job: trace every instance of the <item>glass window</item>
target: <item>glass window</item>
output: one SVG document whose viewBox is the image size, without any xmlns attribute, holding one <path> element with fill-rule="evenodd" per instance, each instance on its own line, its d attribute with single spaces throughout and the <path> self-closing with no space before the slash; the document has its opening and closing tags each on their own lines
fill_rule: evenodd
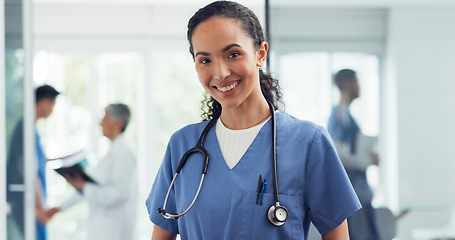
<svg viewBox="0 0 455 240">
<path fill-rule="evenodd" d="M 307 53 L 297 53 L 282 55 L 279 60 L 279 71 L 280 75 L 279 79 L 282 85 L 286 106 L 286 111 L 300 118 L 313 121 L 326 127 L 332 106 L 338 103 L 339 99 L 339 91 L 332 82 L 332 75 L 339 70 L 346 68 L 352 69 L 357 72 L 360 89 L 360 97 L 353 102 L 350 110 L 358 122 L 363 132 L 367 135 L 378 135 L 379 131 L 379 61 L 378 56 L 374 55 L 359 53 L 348 53 L 311 52 Z"/>
<path fill-rule="evenodd" d="M 302 52 L 283 55 L 279 57 L 279 78 L 283 91 L 287 112 L 299 118 L 312 121 L 326 127 L 333 106 L 338 104 L 340 95 L 338 89 L 333 83 L 332 77 L 337 71 L 347 68 L 356 71 L 360 88 L 360 96 L 352 102 L 350 109 L 353 116 L 359 125 L 363 134 L 371 136 L 379 136 L 379 56 L 363 53 L 321 52 Z M 375 199 L 373 203 L 377 205 L 383 205 L 385 202 L 385 193 L 381 191 L 378 166 L 371 165 L 367 171 L 368 180 L 375 193 Z"/>
<path fill-rule="evenodd" d="M 27 237 L 24 229 L 29 229 L 28 215 L 26 210 L 30 210 L 29 206 L 25 207 L 26 193 L 25 183 L 28 182 L 25 172 L 26 164 L 25 153 L 24 124 L 25 92 L 24 88 L 25 82 L 25 61 L 26 63 L 23 36 L 24 38 L 23 13 L 23 6 L 22 1 L 1 1 L 4 6 L 4 15 L 2 12 L 2 17 L 4 17 L 5 43 L 4 47 L 5 53 L 5 64 L 5 97 L 5 114 L 6 164 L 6 192 L 9 209 L 7 216 L 7 232 L 6 236 L 8 240 L 16 239 L 21 240 Z"/>
<path fill-rule="evenodd" d="M 5 53 L 6 59 L 5 97 L 6 117 L 6 140 L 7 160 L 6 164 L 7 182 L 7 200 L 9 207 L 9 211 L 7 219 L 7 239 L 24 239 L 25 224 L 24 187 L 25 180 L 24 175 L 24 128 L 23 120 L 24 114 L 24 59 L 24 51 L 21 49 L 6 49 Z"/>
</svg>

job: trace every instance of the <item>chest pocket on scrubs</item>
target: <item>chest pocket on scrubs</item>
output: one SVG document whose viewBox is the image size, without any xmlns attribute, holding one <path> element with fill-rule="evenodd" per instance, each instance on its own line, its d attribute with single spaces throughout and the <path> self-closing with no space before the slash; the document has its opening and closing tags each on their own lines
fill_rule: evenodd
<svg viewBox="0 0 455 240">
<path fill-rule="evenodd" d="M 303 239 L 304 235 L 303 224 L 304 213 L 301 206 L 301 202 L 298 198 L 280 194 L 280 205 L 286 207 L 289 213 L 288 218 L 285 224 L 279 227 L 273 225 L 269 220 L 267 216 L 268 209 L 275 204 L 274 195 L 270 193 L 267 193 L 263 195 L 262 205 L 256 204 L 256 192 L 250 191 L 245 191 L 242 201 L 242 208 L 243 210 L 242 217 L 247 219 L 247 221 L 243 221 L 248 225 L 245 229 L 248 231 L 247 236 L 251 239 Z"/>
</svg>

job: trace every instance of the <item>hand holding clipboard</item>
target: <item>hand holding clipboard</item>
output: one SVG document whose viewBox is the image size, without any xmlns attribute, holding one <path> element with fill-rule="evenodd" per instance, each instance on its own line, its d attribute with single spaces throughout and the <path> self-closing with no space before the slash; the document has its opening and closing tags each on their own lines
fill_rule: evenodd
<svg viewBox="0 0 455 240">
<path fill-rule="evenodd" d="M 86 153 L 82 150 L 70 155 L 60 158 L 56 158 L 49 161 L 49 163 L 54 170 L 65 178 L 66 180 L 80 191 L 82 190 L 86 182 L 96 183 L 84 170 L 84 166 L 87 162 L 86 157 Z"/>
</svg>

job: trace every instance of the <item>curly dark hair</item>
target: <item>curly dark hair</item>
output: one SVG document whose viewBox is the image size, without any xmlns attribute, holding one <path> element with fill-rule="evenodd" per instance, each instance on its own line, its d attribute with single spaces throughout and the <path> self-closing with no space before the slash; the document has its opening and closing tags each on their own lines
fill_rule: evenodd
<svg viewBox="0 0 455 240">
<path fill-rule="evenodd" d="M 248 8 L 238 3 L 229 1 L 216 1 L 198 10 L 188 22 L 188 26 L 187 37 L 190 45 L 189 50 L 194 59 L 192 40 L 193 31 L 199 24 L 212 17 L 217 16 L 239 20 L 242 24 L 244 30 L 253 40 L 257 50 L 265 40 L 265 37 L 259 21 L 256 15 Z M 267 101 L 271 102 L 275 109 L 280 109 L 280 105 L 284 105 L 281 91 L 278 80 L 271 77 L 270 73 L 266 73 L 261 69 L 259 69 L 260 84 L 262 93 Z M 221 104 L 208 94 L 206 93 L 201 106 L 203 120 L 208 120 L 214 117 L 218 117 L 221 113 L 222 109 Z"/>
</svg>

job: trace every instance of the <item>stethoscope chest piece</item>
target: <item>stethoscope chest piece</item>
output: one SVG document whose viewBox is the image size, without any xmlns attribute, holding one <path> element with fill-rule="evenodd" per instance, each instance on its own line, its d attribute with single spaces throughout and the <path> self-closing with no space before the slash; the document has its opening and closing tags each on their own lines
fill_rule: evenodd
<svg viewBox="0 0 455 240">
<path fill-rule="evenodd" d="M 288 212 L 286 208 L 277 204 L 278 205 L 273 205 L 269 208 L 268 213 L 268 218 L 273 225 L 278 226 L 282 226 L 286 221 L 288 217 Z"/>
</svg>

